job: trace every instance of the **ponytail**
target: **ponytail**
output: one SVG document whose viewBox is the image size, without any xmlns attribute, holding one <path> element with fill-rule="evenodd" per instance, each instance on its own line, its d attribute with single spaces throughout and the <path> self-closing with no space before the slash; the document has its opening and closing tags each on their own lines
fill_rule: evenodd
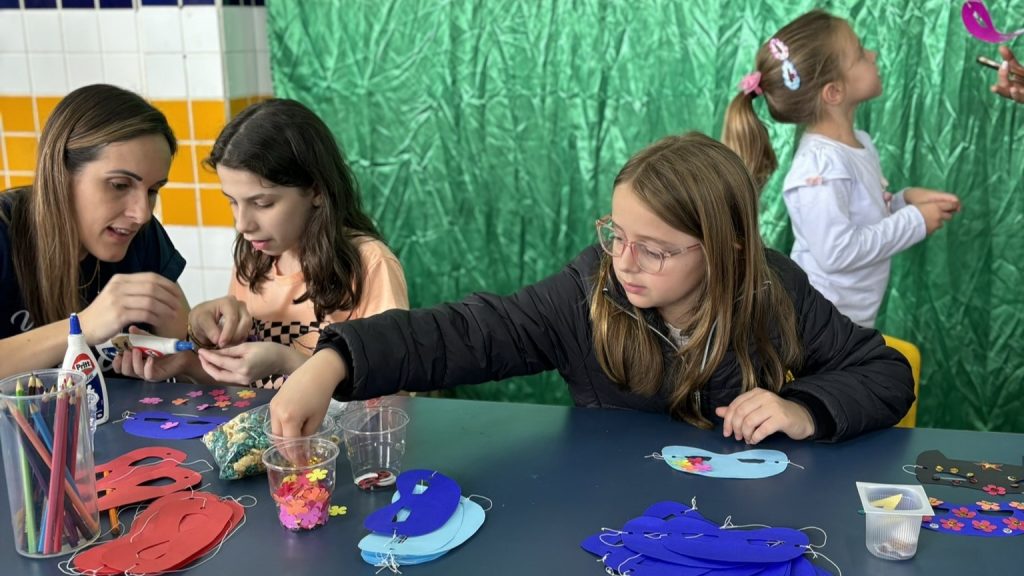
<svg viewBox="0 0 1024 576">
<path fill-rule="evenodd" d="M 756 93 L 747 94 L 741 91 L 732 100 L 726 111 L 721 140 L 739 156 L 751 174 L 759 193 L 778 166 L 777 158 L 772 146 L 767 129 L 753 109 L 753 99 Z"/>
</svg>

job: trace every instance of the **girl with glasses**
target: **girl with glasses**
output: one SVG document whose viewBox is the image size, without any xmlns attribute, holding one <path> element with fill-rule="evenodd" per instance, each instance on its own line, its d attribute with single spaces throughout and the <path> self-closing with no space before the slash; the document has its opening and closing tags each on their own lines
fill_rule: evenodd
<svg viewBox="0 0 1024 576">
<path fill-rule="evenodd" d="M 434 390 L 558 369 L 578 406 L 621 408 L 668 413 L 703 429 L 721 425 L 723 434 L 754 445 L 777 431 L 795 439 L 841 440 L 898 422 L 914 401 L 911 369 L 899 353 L 886 347 L 879 333 L 854 325 L 811 287 L 806 276 L 791 260 L 762 246 L 757 223 L 757 189 L 739 157 L 725 146 L 699 133 L 663 139 L 636 154 L 622 169 L 614 183 L 610 216 L 597 221 L 598 241 L 559 272 L 508 297 L 476 293 L 461 302 L 412 311 L 393 310 L 372 318 L 332 325 L 322 333 L 315 355 L 293 374 L 271 403 L 273 433 L 292 437 L 313 432 L 324 417 L 330 398 L 363 399 L 405 390 Z"/>
</svg>

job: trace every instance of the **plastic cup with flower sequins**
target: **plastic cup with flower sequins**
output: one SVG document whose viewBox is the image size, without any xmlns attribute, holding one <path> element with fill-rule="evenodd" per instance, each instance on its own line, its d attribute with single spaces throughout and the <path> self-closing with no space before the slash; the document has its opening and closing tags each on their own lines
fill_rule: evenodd
<svg viewBox="0 0 1024 576">
<path fill-rule="evenodd" d="M 278 511 L 278 519 L 285 528 L 294 531 L 312 530 L 327 523 L 336 477 L 336 465 L 339 449 L 335 443 L 326 438 L 300 438 L 275 444 L 263 453 L 263 462 L 267 471 L 270 492 Z"/>
<path fill-rule="evenodd" d="M 309 438 L 322 438 L 330 440 L 341 448 L 343 440 L 337 428 L 335 418 L 328 414 L 325 417 L 318 430 L 309 436 Z M 264 432 L 269 440 L 270 444 L 279 444 L 290 439 L 289 437 L 281 436 L 273 434 L 271 420 L 267 411 L 264 426 Z"/>
</svg>

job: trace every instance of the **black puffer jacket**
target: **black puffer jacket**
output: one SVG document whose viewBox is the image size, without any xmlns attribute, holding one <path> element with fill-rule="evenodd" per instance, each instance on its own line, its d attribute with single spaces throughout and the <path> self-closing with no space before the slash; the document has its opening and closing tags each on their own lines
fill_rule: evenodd
<svg viewBox="0 0 1024 576">
<path fill-rule="evenodd" d="M 411 311 L 393 310 L 369 318 L 330 325 L 321 336 L 318 348 L 332 348 L 348 360 L 350 375 L 334 392 L 339 399 L 369 398 L 403 390 L 422 391 L 479 383 L 556 369 L 568 383 L 575 405 L 668 412 L 668 381 L 660 394 L 645 398 L 613 383 L 601 369 L 594 353 L 588 303 L 602 253 L 593 245 L 557 274 L 506 297 L 480 293 L 471 295 L 462 302 Z M 784 255 L 768 250 L 767 257 L 794 303 L 805 362 L 793 380 L 784 386 L 780 395 L 805 405 L 815 417 L 816 438 L 834 442 L 897 423 L 914 401 L 912 373 L 902 354 L 886 346 L 879 332 L 854 325 L 810 285 L 804 272 Z M 702 415 L 719 424 L 713 408 L 727 405 L 741 392 L 742 376 L 731 347 L 699 395 Z M 653 311 L 646 320 L 660 336 L 666 356 L 674 351 L 664 323 Z M 628 302 L 616 282 L 604 295 L 629 310 Z"/>
</svg>

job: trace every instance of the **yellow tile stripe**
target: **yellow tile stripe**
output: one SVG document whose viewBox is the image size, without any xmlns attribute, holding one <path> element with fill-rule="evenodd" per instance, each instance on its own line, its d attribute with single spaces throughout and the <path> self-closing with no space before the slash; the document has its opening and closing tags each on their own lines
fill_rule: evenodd
<svg viewBox="0 0 1024 576">
<path fill-rule="evenodd" d="M 234 226 L 230 207 L 220 190 L 216 174 L 202 165 L 202 160 L 209 156 L 213 142 L 227 121 L 249 105 L 271 98 L 271 96 L 256 96 L 226 100 L 158 100 L 151 103 L 164 113 L 179 142 L 179 150 L 171 165 L 168 185 L 161 191 L 157 214 L 165 225 L 196 226 Z M 0 96 L 0 190 L 32 184 L 39 134 L 60 99 L 54 97 Z"/>
</svg>

